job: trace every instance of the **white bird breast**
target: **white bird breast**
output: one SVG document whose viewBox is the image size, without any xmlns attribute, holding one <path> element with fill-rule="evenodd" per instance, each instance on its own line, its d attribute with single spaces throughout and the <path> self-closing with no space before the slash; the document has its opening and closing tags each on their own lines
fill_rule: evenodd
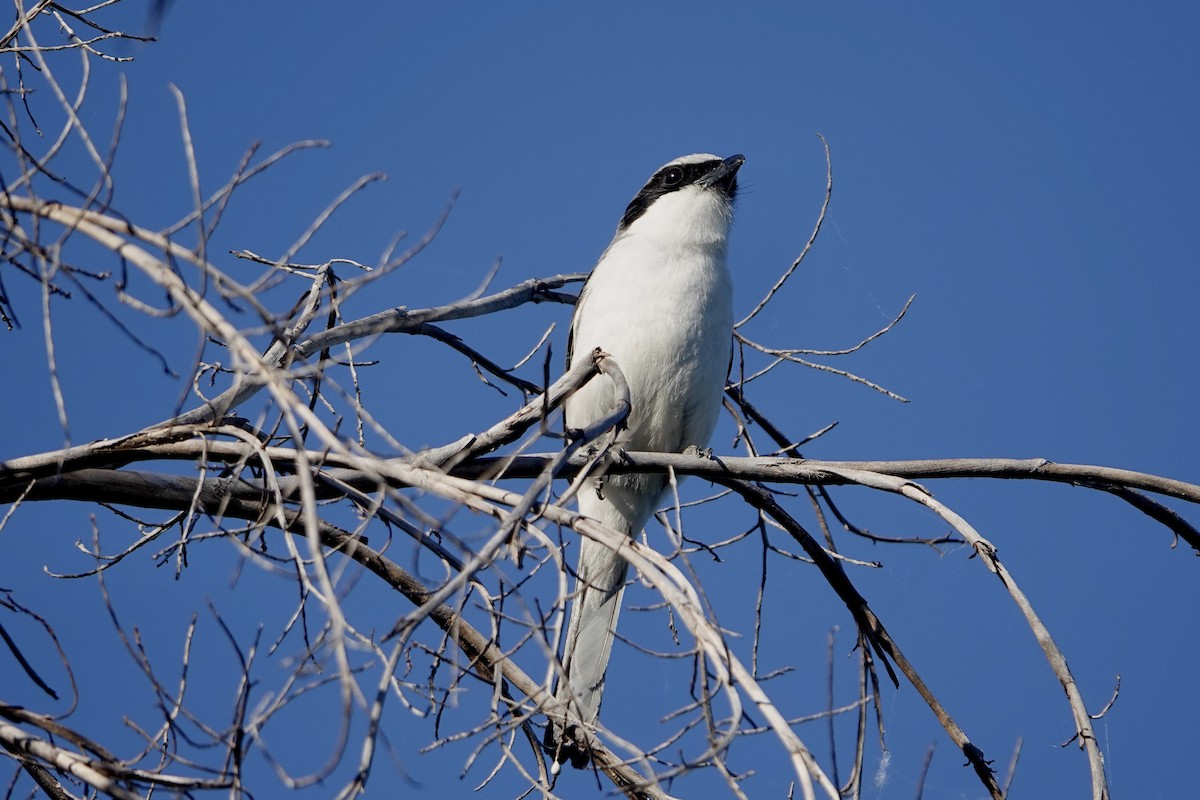
<svg viewBox="0 0 1200 800">
<path fill-rule="evenodd" d="M 717 192 L 691 187 L 661 198 L 611 244 L 590 277 L 574 322 L 572 363 L 588 357 L 597 346 L 613 356 L 629 383 L 633 407 L 623 444 L 627 449 L 678 452 L 691 445 L 705 447 L 716 423 L 731 354 L 732 286 L 726 263 L 725 242 L 730 220 L 729 202 Z M 579 428 L 611 409 L 613 397 L 611 381 L 602 377 L 589 382 L 566 406 L 567 425 Z"/>
</svg>

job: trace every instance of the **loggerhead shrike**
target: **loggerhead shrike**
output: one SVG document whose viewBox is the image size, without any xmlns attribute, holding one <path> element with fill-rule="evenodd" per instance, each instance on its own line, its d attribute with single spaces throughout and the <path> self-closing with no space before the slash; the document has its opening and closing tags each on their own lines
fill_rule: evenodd
<svg viewBox="0 0 1200 800">
<path fill-rule="evenodd" d="M 597 346 L 613 357 L 628 381 L 633 406 L 618 444 L 625 449 L 675 453 L 707 444 L 717 420 L 732 353 L 732 284 L 726 264 L 727 240 L 742 154 L 722 159 L 708 153 L 681 157 L 658 169 L 627 207 L 613 239 L 590 274 L 576 303 L 568 348 L 568 367 L 590 356 Z M 555 696 L 571 710 L 566 720 L 552 718 L 544 740 L 557 765 L 569 761 L 579 769 L 589 762 L 589 728 L 597 719 L 628 567 L 626 561 L 601 544 L 583 538 L 563 659 L 565 679 L 560 679 Z M 662 498 L 667 482 L 662 475 L 608 476 L 587 482 L 579 491 L 579 512 L 631 537 L 639 533 Z M 599 375 L 567 400 L 564 411 L 567 428 L 583 428 L 612 409 L 612 381 Z"/>
</svg>

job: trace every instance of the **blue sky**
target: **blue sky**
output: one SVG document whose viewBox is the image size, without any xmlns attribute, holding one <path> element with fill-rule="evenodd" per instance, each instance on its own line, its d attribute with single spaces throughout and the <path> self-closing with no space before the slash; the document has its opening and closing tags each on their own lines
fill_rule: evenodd
<svg viewBox="0 0 1200 800">
<path fill-rule="evenodd" d="M 191 206 L 170 83 L 184 92 L 206 192 L 221 186 L 253 140 L 269 151 L 301 139 L 329 139 L 330 149 L 296 154 L 236 197 L 219 232 L 218 245 L 277 257 L 345 186 L 371 171 L 389 176 L 350 202 L 298 257 L 311 263 L 341 256 L 373 263 L 400 229 L 419 236 L 460 189 L 450 221 L 427 253 L 356 303 L 355 313 L 443 302 L 469 294 L 499 257 L 498 288 L 532 276 L 588 270 L 610 237 L 624 205 L 657 166 L 684 152 L 745 153 L 732 253 L 738 311 L 748 311 L 805 244 L 824 193 L 825 163 L 818 132 L 832 147 L 835 194 L 822 236 L 790 284 L 746 332 L 774 347 L 843 348 L 882 326 L 916 293 L 903 324 L 859 354 L 825 362 L 867 377 L 912 400 L 905 405 L 832 375 L 795 367 L 752 385 L 751 399 L 795 438 L 837 421 L 836 430 L 805 450 L 813 458 L 1032 457 L 1124 467 L 1198 481 L 1194 305 L 1200 292 L 1196 227 L 1200 205 L 1200 9 L 1180 1 L 1102 10 L 1091 4 L 692 4 L 516 5 L 173 3 L 155 44 L 127 51 L 135 61 L 96 72 L 85 117 L 102 129 L 113 118 L 117 71 L 127 76 L 131 104 L 117 161 L 118 209 L 149 226 L 167 226 Z M 1178 756 L 1200 713 L 1200 695 L 1177 677 L 1197 661 L 1195 556 L 1121 501 L 1080 488 L 1012 482 L 927 482 L 992 541 L 1058 639 L 1093 710 L 1101 708 L 1120 673 L 1122 696 L 1098 728 L 1115 797 L 1183 797 L 1194 782 Z M 886 563 L 851 575 L 960 722 L 1003 772 L 1016 737 L 1025 737 L 1015 795 L 1088 797 L 1085 759 L 1070 746 L 1070 712 L 1032 637 L 997 583 L 965 549 L 886 548 L 840 539 L 850 554 Z M 128 432 L 167 416 L 183 391 L 80 302 L 55 307 L 57 341 L 75 443 Z M 392 337 L 373 345 L 367 404 L 405 445 L 439 444 L 497 419 L 513 408 L 432 343 Z M 63 631 L 97 632 L 96 651 L 127 667 L 105 628 L 72 611 L 98 602 L 95 583 L 53 584 L 40 570 L 81 566 L 71 542 L 91 535 L 83 509 L 22 511 L 0 535 L 0 585 L 47 601 Z M 795 715 L 823 707 L 826 632 L 840 625 L 838 656 L 849 652 L 851 623 L 814 570 L 779 561 L 770 567 L 767 659 L 798 666 L 785 702 Z M 286 585 L 244 577 L 231 589 L 232 556 L 213 547 L 179 583 L 144 559 L 122 590 L 131 615 L 151 596 L 173 612 L 136 618 L 174 648 L 197 597 L 211 596 L 227 615 L 248 607 L 287 615 Z M 982 797 L 981 789 L 910 686 L 884 693 L 891 763 L 863 797 L 910 797 L 926 747 L 937 742 L 925 798 Z M 10 280 L 24 327 L 0 337 L 0 354 L 29 380 L 4 398 L 4 455 L 51 450 L 64 441 L 50 399 L 35 291 Z M 417 753 L 432 737 L 430 724 L 397 710 L 388 732 L 417 795 L 465 795 L 486 771 L 458 779 L 467 748 Z M 567 308 L 532 307 L 502 320 L 451 327 L 500 362 L 516 362 L 554 321 L 556 353 L 564 352 Z M 699 568 L 726 626 L 748 631 L 759 553 L 751 546 Z M 611 725 L 653 723 L 628 697 L 644 687 L 670 692 L 672 675 L 633 653 L 617 653 L 604 715 Z M 888 535 L 942 533 L 939 522 L 896 499 L 848 489 L 836 495 L 858 523 Z M 144 326 L 185 369 L 196 345 L 185 325 Z M 788 775 L 781 757 L 746 782 L 750 796 L 782 796 Z M 95 733 L 132 710 L 107 697 L 72 719 Z M 747 521 L 735 511 L 696 521 L 692 534 L 722 538 Z M 647 645 L 666 642 L 662 623 L 625 615 L 631 634 Z M 592 779 L 573 773 L 559 787 L 571 797 L 601 796 Z M 385 794 L 400 773 L 389 760 L 377 767 L 371 794 Z M 520 780 L 508 771 L 479 796 L 515 797 Z M 397 600 L 361 587 L 363 614 L 384 602 L 394 620 Z M 470 725 L 486 696 L 461 698 L 456 724 Z M 825 731 L 811 725 L 800 732 L 823 757 Z M 713 449 L 729 453 L 733 427 L 723 421 Z M 142 5 L 127 3 L 125 25 L 142 25 Z M 109 516 L 101 525 L 118 542 L 122 528 Z M 848 672 L 838 679 L 841 699 L 852 696 Z M 280 731 L 278 748 L 305 752 Z M 210 624 L 208 646 L 225 647 Z M 709 792 L 698 778 L 688 797 Z"/>
</svg>

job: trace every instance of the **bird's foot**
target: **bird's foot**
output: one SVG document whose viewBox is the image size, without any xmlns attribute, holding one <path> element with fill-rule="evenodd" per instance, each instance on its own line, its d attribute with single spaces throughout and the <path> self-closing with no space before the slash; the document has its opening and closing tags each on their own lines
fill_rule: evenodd
<svg viewBox="0 0 1200 800">
<path fill-rule="evenodd" d="M 698 446 L 693 444 L 684 449 L 683 454 L 689 456 L 711 460 L 713 457 L 713 453 L 712 448 L 706 448 L 702 449 Z"/>
</svg>

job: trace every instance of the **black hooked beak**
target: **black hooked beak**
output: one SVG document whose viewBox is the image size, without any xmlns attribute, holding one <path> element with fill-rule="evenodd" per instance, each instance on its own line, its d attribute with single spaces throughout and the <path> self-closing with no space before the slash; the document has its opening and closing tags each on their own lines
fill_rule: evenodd
<svg viewBox="0 0 1200 800">
<path fill-rule="evenodd" d="M 739 153 L 726 158 L 710 172 L 697 181 L 697 185 L 706 188 L 716 185 L 721 187 L 731 197 L 735 189 L 737 171 L 745 161 L 745 157 Z"/>
</svg>

